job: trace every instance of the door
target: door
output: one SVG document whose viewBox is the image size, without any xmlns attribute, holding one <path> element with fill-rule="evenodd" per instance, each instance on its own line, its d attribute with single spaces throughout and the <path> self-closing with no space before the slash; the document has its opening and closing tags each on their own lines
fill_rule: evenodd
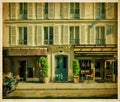
<svg viewBox="0 0 120 102">
<path fill-rule="evenodd" d="M 21 78 L 24 80 L 26 80 L 26 73 L 25 75 L 26 69 L 26 61 L 19 61 L 19 67 L 20 65 L 19 70 L 20 79 Z"/>
<path fill-rule="evenodd" d="M 68 73 L 68 57 L 64 55 L 57 55 L 59 56 L 55 56 L 55 81 L 67 81 Z"/>
</svg>

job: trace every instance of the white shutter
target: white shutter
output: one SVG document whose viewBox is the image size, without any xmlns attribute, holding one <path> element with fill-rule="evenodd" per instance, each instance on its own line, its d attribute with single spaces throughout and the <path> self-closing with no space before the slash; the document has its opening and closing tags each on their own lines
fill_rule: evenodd
<svg viewBox="0 0 120 102">
<path fill-rule="evenodd" d="M 114 3 L 106 3 L 106 18 L 109 19 L 114 19 L 115 17 L 115 7 Z"/>
<path fill-rule="evenodd" d="M 69 39 L 70 41 L 69 34 L 69 26 L 68 25 L 64 25 L 63 28 L 63 44 L 69 44 Z"/>
<path fill-rule="evenodd" d="M 28 26 L 28 32 L 27 30 L 28 33 L 27 38 L 28 36 L 28 40 L 26 41 L 28 41 L 28 45 L 32 45 L 33 43 L 33 35 L 32 37 L 33 33 L 33 26 Z"/>
<path fill-rule="evenodd" d="M 50 19 L 54 19 L 54 10 L 55 12 L 54 7 L 54 3 L 48 3 L 48 18 Z"/>
<path fill-rule="evenodd" d="M 16 3 L 10 3 L 10 19 L 16 19 Z"/>
<path fill-rule="evenodd" d="M 36 11 L 36 15 L 37 19 L 43 19 L 43 3 L 37 3 Z"/>
<path fill-rule="evenodd" d="M 85 32 L 86 28 L 85 30 L 85 25 L 81 25 L 81 32 L 80 36 L 81 34 L 80 39 L 80 44 L 85 44 L 86 40 L 85 39 Z"/>
<path fill-rule="evenodd" d="M 62 9 L 61 7 L 62 17 L 64 19 L 68 19 L 69 18 L 70 10 L 69 3 L 62 3 Z"/>
<path fill-rule="evenodd" d="M 34 14 L 33 9 L 33 3 L 28 3 L 28 19 L 33 19 L 33 12 Z"/>
<path fill-rule="evenodd" d="M 10 31 L 9 34 L 10 32 L 10 45 L 16 45 L 17 44 L 16 33 L 16 26 L 11 26 L 9 27 Z"/>
<path fill-rule="evenodd" d="M 42 45 L 43 43 L 43 30 L 41 25 L 37 25 L 39 26 L 36 26 L 36 44 L 38 45 Z"/>
<path fill-rule="evenodd" d="M 61 40 L 60 33 L 60 26 L 59 25 L 55 25 L 54 34 L 54 44 L 57 44 L 55 45 L 60 44 L 60 38 Z"/>
<path fill-rule="evenodd" d="M 80 3 L 80 7 L 79 5 L 80 9 L 80 19 L 84 19 L 85 17 L 85 3 Z"/>
<path fill-rule="evenodd" d="M 90 44 L 95 44 L 95 37 L 94 30 L 94 26 L 90 28 Z"/>
</svg>

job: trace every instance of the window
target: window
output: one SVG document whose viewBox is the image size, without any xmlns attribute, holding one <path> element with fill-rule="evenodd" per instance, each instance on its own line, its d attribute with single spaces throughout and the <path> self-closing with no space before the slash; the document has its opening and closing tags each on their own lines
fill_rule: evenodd
<svg viewBox="0 0 120 102">
<path fill-rule="evenodd" d="M 44 44 L 53 44 L 53 27 L 44 27 Z"/>
<path fill-rule="evenodd" d="M 70 3 L 70 17 L 73 18 L 78 19 L 79 17 L 79 3 Z"/>
<path fill-rule="evenodd" d="M 97 3 L 96 6 L 97 7 L 96 12 L 96 17 L 99 19 L 105 19 L 106 14 L 105 13 L 105 3 Z"/>
<path fill-rule="evenodd" d="M 103 26 L 98 26 L 100 27 L 96 27 L 96 44 L 103 45 L 105 44 L 105 27 Z"/>
<path fill-rule="evenodd" d="M 71 25 L 70 30 L 70 44 L 79 44 L 79 26 L 73 27 Z"/>
<path fill-rule="evenodd" d="M 22 45 L 27 45 L 27 27 L 19 27 L 19 44 Z"/>
<path fill-rule="evenodd" d="M 21 3 L 19 4 L 20 14 L 20 18 L 23 19 L 27 19 L 27 3 Z"/>
<path fill-rule="evenodd" d="M 47 19 L 48 19 L 48 3 L 45 3 L 44 6 L 44 18 Z"/>
</svg>

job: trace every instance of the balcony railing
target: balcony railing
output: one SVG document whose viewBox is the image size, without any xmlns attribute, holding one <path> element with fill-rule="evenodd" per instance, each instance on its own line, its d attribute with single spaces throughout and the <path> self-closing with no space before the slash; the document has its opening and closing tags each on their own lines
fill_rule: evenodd
<svg viewBox="0 0 120 102">
<path fill-rule="evenodd" d="M 79 39 L 70 39 L 70 44 L 73 45 L 78 45 L 79 43 Z"/>
<path fill-rule="evenodd" d="M 96 39 L 96 45 L 105 45 L 105 39 Z"/>
<path fill-rule="evenodd" d="M 51 39 L 46 39 L 45 41 L 44 39 L 44 44 L 54 45 L 53 44 L 53 40 Z"/>
<path fill-rule="evenodd" d="M 19 45 L 27 45 L 27 40 L 19 40 Z"/>
</svg>

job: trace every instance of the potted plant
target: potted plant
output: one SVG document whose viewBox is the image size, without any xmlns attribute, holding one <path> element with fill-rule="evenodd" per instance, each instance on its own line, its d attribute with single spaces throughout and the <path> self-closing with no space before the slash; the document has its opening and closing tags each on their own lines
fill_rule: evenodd
<svg viewBox="0 0 120 102">
<path fill-rule="evenodd" d="M 79 71 L 80 73 L 79 61 L 76 59 L 74 59 L 72 65 L 74 78 L 74 83 L 78 83 L 79 81 Z"/>
<path fill-rule="evenodd" d="M 48 81 L 48 63 L 46 57 L 43 57 L 43 56 L 39 58 L 40 65 L 41 73 L 40 74 L 42 78 L 44 83 L 48 83 L 49 79 Z"/>
</svg>

